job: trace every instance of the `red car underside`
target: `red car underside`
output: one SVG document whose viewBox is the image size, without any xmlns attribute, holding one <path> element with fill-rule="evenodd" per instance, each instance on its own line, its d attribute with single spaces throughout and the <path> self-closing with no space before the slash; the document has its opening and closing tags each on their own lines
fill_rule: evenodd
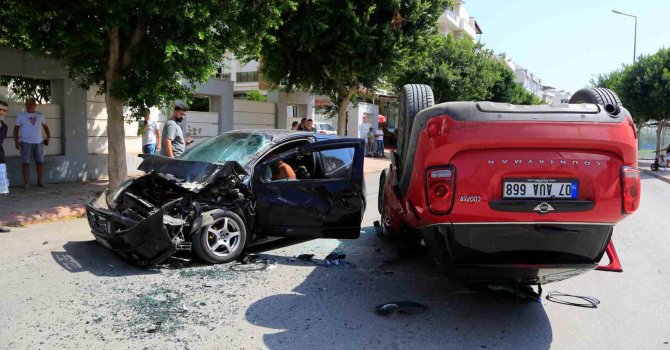
<svg viewBox="0 0 670 350">
<path fill-rule="evenodd" d="M 409 154 L 404 160 L 397 154 L 393 154 L 393 163 L 385 182 L 383 223 L 386 229 L 397 234 L 419 231 L 436 261 L 450 275 L 473 282 L 511 282 L 523 284 L 542 284 L 567 278 L 595 268 L 603 255 L 612 235 L 614 224 L 636 209 L 639 198 L 639 176 L 626 183 L 627 174 L 637 172 L 637 144 L 632 120 L 628 113 L 617 122 L 612 122 L 601 115 L 575 114 L 566 119 L 560 112 L 552 118 L 541 115 L 502 113 L 485 118 L 465 118 L 455 115 L 462 104 L 452 108 L 446 104 L 420 112 L 416 117 Z M 563 198 L 552 197 L 532 198 L 522 196 L 517 188 L 540 191 L 562 186 L 571 191 L 571 184 L 574 194 L 567 193 Z M 625 187 L 630 182 L 634 188 Z"/>
</svg>

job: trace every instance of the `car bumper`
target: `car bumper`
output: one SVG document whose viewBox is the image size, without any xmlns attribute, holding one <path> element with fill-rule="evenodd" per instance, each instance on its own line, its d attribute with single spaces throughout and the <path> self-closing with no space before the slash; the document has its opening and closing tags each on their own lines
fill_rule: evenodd
<svg viewBox="0 0 670 350">
<path fill-rule="evenodd" d="M 563 280 L 583 273 L 595 268 L 602 257 L 613 230 L 613 225 L 578 223 L 510 223 L 488 224 L 475 223 L 471 224 L 448 224 L 434 225 L 420 229 L 423 237 L 430 249 L 432 256 L 448 275 L 469 282 L 498 283 L 543 284 Z"/>
<path fill-rule="evenodd" d="M 126 258 L 141 266 L 153 265 L 161 262 L 176 252 L 177 248 L 170 237 L 164 223 L 164 207 L 140 221 L 135 221 L 121 215 L 109 208 L 106 202 L 106 196 L 107 192 L 103 192 L 95 199 L 86 204 L 87 217 L 93 234 L 98 242 L 109 249 L 117 252 Z"/>
</svg>

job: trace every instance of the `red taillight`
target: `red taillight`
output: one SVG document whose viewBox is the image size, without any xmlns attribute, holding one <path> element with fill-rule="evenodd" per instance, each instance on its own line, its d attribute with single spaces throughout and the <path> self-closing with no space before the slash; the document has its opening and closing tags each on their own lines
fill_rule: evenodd
<svg viewBox="0 0 670 350">
<path fill-rule="evenodd" d="M 444 134 L 446 134 L 447 130 L 447 126 L 446 122 L 444 118 L 434 118 L 430 120 L 429 120 L 426 126 L 427 132 L 428 132 L 428 136 L 431 138 Z"/>
<path fill-rule="evenodd" d="M 638 209 L 640 201 L 641 187 L 640 171 L 636 167 L 626 166 L 621 167 L 622 188 L 623 206 L 623 211 L 626 213 L 632 213 Z"/>
<path fill-rule="evenodd" d="M 427 202 L 429 210 L 435 214 L 445 214 L 450 211 L 453 203 L 455 179 L 455 168 L 452 166 L 446 166 L 428 169 L 426 173 L 426 186 Z"/>
</svg>

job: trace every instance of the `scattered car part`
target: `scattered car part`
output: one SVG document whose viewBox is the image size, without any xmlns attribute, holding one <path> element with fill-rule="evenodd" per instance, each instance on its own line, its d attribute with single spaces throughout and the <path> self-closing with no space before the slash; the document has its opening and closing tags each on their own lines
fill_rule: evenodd
<svg viewBox="0 0 670 350">
<path fill-rule="evenodd" d="M 405 314 L 416 314 L 424 312 L 428 309 L 425 305 L 416 302 L 406 301 L 399 301 L 397 302 L 392 302 L 381 304 L 375 307 L 376 313 L 382 316 L 388 316 L 394 313 Z"/>
<path fill-rule="evenodd" d="M 600 302 L 597 298 L 585 296 L 580 296 L 568 294 L 563 293 L 555 291 L 551 291 L 547 294 L 546 299 L 553 302 L 566 305 L 588 308 L 597 308 Z M 569 301 L 569 299 L 577 299 L 585 301 L 584 303 L 578 302 Z"/>
</svg>

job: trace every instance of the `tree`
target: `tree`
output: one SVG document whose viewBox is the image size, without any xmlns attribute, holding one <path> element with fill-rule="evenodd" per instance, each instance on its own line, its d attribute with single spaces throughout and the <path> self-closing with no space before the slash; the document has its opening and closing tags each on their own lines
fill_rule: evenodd
<svg viewBox="0 0 670 350">
<path fill-rule="evenodd" d="M 490 100 L 496 102 L 506 102 L 518 104 L 538 104 L 542 102 L 538 97 L 527 91 L 520 85 L 513 81 L 514 77 L 513 73 L 503 62 L 501 57 L 497 56 L 490 50 L 486 49 L 480 44 L 467 39 L 456 39 L 449 35 L 434 34 L 430 37 L 426 44 L 403 62 L 393 75 L 395 89 L 399 90 L 403 85 L 411 83 L 419 83 L 431 85 L 437 102 L 479 100 Z"/>
<path fill-rule="evenodd" d="M 283 24 L 264 41 L 261 53 L 264 63 L 261 70 L 264 78 L 274 86 L 290 91 L 297 88 L 330 96 L 337 106 L 338 116 L 338 132 L 343 135 L 345 131 L 347 107 L 352 98 L 364 87 L 371 90 L 377 87 L 381 78 L 429 35 L 435 31 L 437 19 L 448 4 L 446 0 L 429 1 L 425 0 L 316 0 L 312 1 L 300 1 L 295 11 L 284 13 Z"/>
<path fill-rule="evenodd" d="M 637 125 L 640 126 L 649 120 L 658 122 L 657 135 L 657 149 L 662 149 L 661 136 L 664 128 L 670 125 L 670 49 L 662 49 L 652 55 L 643 55 L 633 64 L 606 74 L 600 75 L 591 81 L 592 85 L 610 88 L 616 92 L 623 104 L 631 113 Z"/>
<path fill-rule="evenodd" d="M 216 64 L 229 50 L 240 56 L 257 55 L 261 40 L 265 39 L 268 28 L 278 26 L 282 9 L 290 4 L 290 0 L 259 1 L 251 0 L 230 0 L 226 1 L 204 0 L 168 0 L 159 2 L 146 0 L 90 1 L 65 2 L 42 0 L 31 1 L 5 0 L 0 10 L 3 25 L 0 29 L 0 43 L 64 61 L 70 76 L 85 89 L 98 85 L 105 98 L 108 116 L 108 168 L 110 187 L 114 187 L 127 178 L 123 106 L 138 110 L 144 106 L 165 105 L 177 99 L 188 99 L 195 84 L 204 82 L 213 74 Z"/>
</svg>

